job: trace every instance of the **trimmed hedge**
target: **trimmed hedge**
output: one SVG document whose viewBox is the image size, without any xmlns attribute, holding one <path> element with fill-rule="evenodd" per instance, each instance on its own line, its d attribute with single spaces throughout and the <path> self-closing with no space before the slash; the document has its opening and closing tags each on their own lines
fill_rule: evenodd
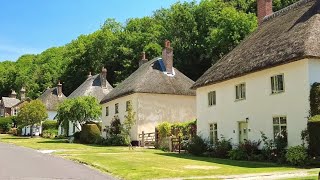
<svg viewBox="0 0 320 180">
<path fill-rule="evenodd" d="M 320 125 L 320 121 L 309 121 L 308 123 L 309 141 L 309 152 L 314 156 L 320 156 Z"/>
<path fill-rule="evenodd" d="M 42 129 L 43 131 L 53 129 L 57 129 L 58 127 L 57 121 L 53 120 L 47 120 L 43 122 L 42 125 Z"/>
<path fill-rule="evenodd" d="M 0 118 L 0 133 L 8 133 L 10 130 L 12 126 L 13 120 L 13 118 L 11 117 L 2 117 L 4 118 Z"/>
<path fill-rule="evenodd" d="M 91 144 L 95 143 L 97 139 L 99 139 L 101 135 L 100 136 L 100 131 L 97 125 L 95 124 L 86 124 L 82 126 L 82 129 L 80 135 L 80 142 L 83 143 L 87 144 Z"/>
</svg>

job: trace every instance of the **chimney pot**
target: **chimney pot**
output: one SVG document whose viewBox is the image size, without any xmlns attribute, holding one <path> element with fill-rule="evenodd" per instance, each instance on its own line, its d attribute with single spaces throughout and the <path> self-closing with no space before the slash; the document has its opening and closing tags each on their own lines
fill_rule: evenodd
<svg viewBox="0 0 320 180">
<path fill-rule="evenodd" d="M 25 100 L 25 93 L 26 91 L 24 87 L 22 87 L 20 91 L 20 100 Z"/>
<path fill-rule="evenodd" d="M 272 0 L 257 0 L 257 8 L 258 22 L 260 26 L 263 21 L 263 19 L 267 16 L 271 15 L 273 13 L 272 6 L 273 6 L 272 4 Z"/>
<path fill-rule="evenodd" d="M 57 91 L 58 97 L 62 97 L 62 85 L 59 80 L 57 86 Z"/>
<path fill-rule="evenodd" d="M 92 77 L 91 71 L 89 71 L 89 73 L 87 77 L 88 78 Z"/>
<path fill-rule="evenodd" d="M 164 63 L 166 68 L 166 72 L 169 74 L 173 74 L 173 49 L 170 45 L 170 41 L 169 40 L 165 40 L 165 46 L 162 52 L 162 59 Z"/>
<path fill-rule="evenodd" d="M 142 52 L 142 58 L 139 62 L 139 67 L 143 65 L 144 63 L 148 62 L 148 59 L 146 59 L 146 55 L 145 52 Z"/>
<path fill-rule="evenodd" d="M 107 74 L 107 69 L 104 67 L 103 66 L 100 76 L 101 86 L 102 88 L 106 88 L 107 82 L 106 84 L 107 78 L 106 80 Z"/>
</svg>

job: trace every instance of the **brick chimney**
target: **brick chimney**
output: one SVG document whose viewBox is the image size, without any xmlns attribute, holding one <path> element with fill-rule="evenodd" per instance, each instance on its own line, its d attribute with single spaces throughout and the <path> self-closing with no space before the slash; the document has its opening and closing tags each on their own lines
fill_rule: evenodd
<svg viewBox="0 0 320 180">
<path fill-rule="evenodd" d="M 13 90 L 12 91 L 9 97 L 12 98 L 16 98 L 17 96 L 16 92 Z"/>
<path fill-rule="evenodd" d="M 146 59 L 146 55 L 145 52 L 142 52 L 142 57 L 140 61 L 139 62 L 139 67 L 145 63 L 148 62 L 148 59 Z"/>
<path fill-rule="evenodd" d="M 25 100 L 25 93 L 26 91 L 24 87 L 22 87 L 20 91 L 20 99 L 21 101 Z"/>
<path fill-rule="evenodd" d="M 88 74 L 87 78 L 88 78 L 92 77 L 91 70 Z"/>
<path fill-rule="evenodd" d="M 107 69 L 104 67 L 103 66 L 100 76 L 101 86 L 102 88 L 106 88 L 106 83 L 107 79 L 106 81 L 107 73 Z"/>
<path fill-rule="evenodd" d="M 257 8 L 258 22 L 259 26 L 263 21 L 264 17 L 265 17 L 272 14 L 273 13 L 272 6 L 272 0 L 257 0 Z"/>
<path fill-rule="evenodd" d="M 173 49 L 174 48 L 170 47 L 170 42 L 169 40 L 165 40 L 165 47 L 163 48 L 162 55 L 162 59 L 164 63 L 166 68 L 166 72 L 170 74 L 173 74 Z"/>
<path fill-rule="evenodd" d="M 58 97 L 62 97 L 62 83 L 61 85 L 60 81 L 58 81 L 57 88 L 57 93 Z"/>
</svg>

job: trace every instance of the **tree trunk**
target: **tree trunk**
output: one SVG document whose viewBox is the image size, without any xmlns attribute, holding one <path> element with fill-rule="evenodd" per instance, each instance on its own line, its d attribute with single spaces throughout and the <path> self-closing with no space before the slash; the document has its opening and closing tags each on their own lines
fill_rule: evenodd
<svg viewBox="0 0 320 180">
<path fill-rule="evenodd" d="M 32 139 L 33 135 L 33 125 L 31 125 L 30 134 Z"/>
</svg>

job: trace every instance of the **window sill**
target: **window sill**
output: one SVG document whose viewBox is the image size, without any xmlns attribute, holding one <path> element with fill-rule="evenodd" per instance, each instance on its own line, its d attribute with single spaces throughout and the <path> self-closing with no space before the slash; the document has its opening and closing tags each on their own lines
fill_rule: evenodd
<svg viewBox="0 0 320 180">
<path fill-rule="evenodd" d="M 241 98 L 243 99 L 237 99 L 233 102 L 237 102 L 246 100 L 246 98 Z"/>
<path fill-rule="evenodd" d="M 209 109 L 211 107 L 215 107 L 216 105 L 217 104 L 213 105 L 208 105 Z"/>
<path fill-rule="evenodd" d="M 280 91 L 276 92 L 273 92 L 269 95 L 275 95 L 284 93 L 286 91 Z"/>
</svg>

